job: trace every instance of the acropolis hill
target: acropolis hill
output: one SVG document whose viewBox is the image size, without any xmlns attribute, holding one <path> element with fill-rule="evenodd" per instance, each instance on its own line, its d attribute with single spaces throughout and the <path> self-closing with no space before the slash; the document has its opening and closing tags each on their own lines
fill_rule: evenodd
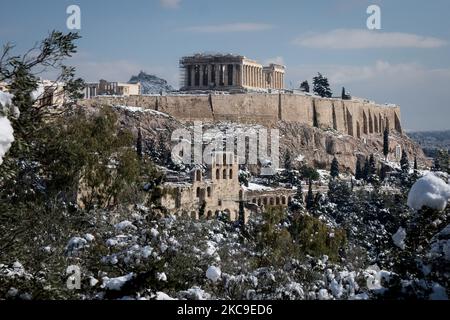
<svg viewBox="0 0 450 320">
<path fill-rule="evenodd" d="M 323 98 L 307 93 L 284 89 L 285 66 L 272 64 L 268 66 L 263 66 L 243 56 L 233 55 L 194 55 L 180 59 L 182 85 L 180 91 L 149 95 L 128 95 L 117 93 L 100 93 L 82 101 L 80 105 L 89 106 L 103 105 L 136 107 L 146 110 L 155 110 L 169 115 L 181 123 L 189 123 L 201 120 L 204 124 L 213 125 L 224 122 L 251 125 L 260 125 L 271 128 L 279 128 L 284 135 L 282 148 L 288 148 L 304 156 L 306 161 L 320 167 L 328 167 L 333 157 L 337 157 L 342 166 L 353 172 L 357 157 L 363 157 L 375 152 L 382 159 L 383 132 L 387 127 L 391 133 L 390 146 L 391 160 L 398 159 L 404 149 L 410 157 L 416 156 L 423 163 L 427 161 L 420 148 L 402 133 L 400 106 L 377 104 L 364 99 Z"/>
<path fill-rule="evenodd" d="M 244 56 L 229 54 L 194 54 L 180 59 L 181 91 L 173 94 L 148 96 L 137 95 L 103 96 L 101 91 L 94 99 L 86 100 L 83 104 L 90 104 L 95 101 L 107 104 L 132 106 L 151 109 L 166 113 L 181 121 L 201 121 L 206 122 L 227 121 L 243 123 L 255 123 L 270 127 L 276 126 L 278 120 L 303 124 L 323 129 L 333 129 L 344 134 L 359 138 L 372 134 L 382 134 L 386 127 L 401 133 L 400 108 L 396 106 L 381 105 L 363 100 L 354 100 L 330 99 L 298 93 L 289 93 L 284 87 L 285 66 L 274 64 L 264 66 Z"/>
</svg>

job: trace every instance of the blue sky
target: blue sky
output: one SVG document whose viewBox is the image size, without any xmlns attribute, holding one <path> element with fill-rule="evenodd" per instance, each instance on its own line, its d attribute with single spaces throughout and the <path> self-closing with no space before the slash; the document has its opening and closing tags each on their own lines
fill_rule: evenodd
<svg viewBox="0 0 450 320">
<path fill-rule="evenodd" d="M 178 58 L 183 55 L 206 51 L 239 53 L 264 63 L 274 61 L 287 65 L 286 87 L 297 87 L 302 80 L 309 79 L 318 71 L 329 77 L 334 91 L 339 94 L 343 85 L 355 96 L 368 98 L 381 103 L 398 103 L 402 108 L 402 120 L 405 128 L 413 130 L 428 130 L 449 129 L 450 109 L 449 89 L 450 83 L 450 0 L 417 1 L 394 0 L 329 0 L 302 1 L 286 0 L 141 0 L 117 1 L 96 0 L 82 1 L 44 0 L 39 1 L 17 0 L 2 1 L 0 15 L 0 42 L 13 41 L 19 54 L 54 29 L 66 31 L 66 8 L 73 3 L 81 7 L 81 34 L 83 38 L 78 43 L 80 52 L 69 61 L 87 81 L 102 79 L 125 81 L 141 70 L 163 77 L 173 85 L 178 86 Z M 381 7 L 382 31 L 370 31 L 366 28 L 367 6 L 374 3 Z"/>
</svg>

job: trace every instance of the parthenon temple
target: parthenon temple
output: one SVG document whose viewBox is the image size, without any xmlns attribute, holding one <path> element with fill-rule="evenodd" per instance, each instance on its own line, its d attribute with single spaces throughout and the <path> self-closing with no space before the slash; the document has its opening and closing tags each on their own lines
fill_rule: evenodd
<svg viewBox="0 0 450 320">
<path fill-rule="evenodd" d="M 284 82 L 285 66 L 277 64 L 271 64 L 267 66 L 263 66 L 255 61 L 247 58 L 241 55 L 225 54 L 196 54 L 194 55 L 181 58 L 180 62 L 182 82 L 181 90 L 185 91 L 196 90 L 210 90 L 208 89 L 231 91 L 253 91 L 273 89 L 274 90 L 282 90 L 284 87 Z"/>
</svg>

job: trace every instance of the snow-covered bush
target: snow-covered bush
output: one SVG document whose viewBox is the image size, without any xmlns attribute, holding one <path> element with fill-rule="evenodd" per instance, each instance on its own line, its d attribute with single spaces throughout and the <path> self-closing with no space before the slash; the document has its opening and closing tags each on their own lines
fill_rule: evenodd
<svg viewBox="0 0 450 320">
<path fill-rule="evenodd" d="M 441 179 L 437 177 L 431 172 L 418 180 L 412 187 L 409 193 L 408 198 L 408 206 L 415 210 L 419 210 L 425 207 L 441 211 L 445 209 L 450 198 L 450 186 Z"/>
</svg>

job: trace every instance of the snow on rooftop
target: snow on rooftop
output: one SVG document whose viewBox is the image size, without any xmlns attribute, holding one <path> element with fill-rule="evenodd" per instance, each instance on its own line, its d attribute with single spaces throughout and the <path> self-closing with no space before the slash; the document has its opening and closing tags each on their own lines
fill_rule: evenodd
<svg viewBox="0 0 450 320">
<path fill-rule="evenodd" d="M 248 186 L 243 186 L 243 189 L 247 191 L 272 191 L 273 189 L 273 188 L 258 184 L 254 183 L 249 183 Z"/>
</svg>

